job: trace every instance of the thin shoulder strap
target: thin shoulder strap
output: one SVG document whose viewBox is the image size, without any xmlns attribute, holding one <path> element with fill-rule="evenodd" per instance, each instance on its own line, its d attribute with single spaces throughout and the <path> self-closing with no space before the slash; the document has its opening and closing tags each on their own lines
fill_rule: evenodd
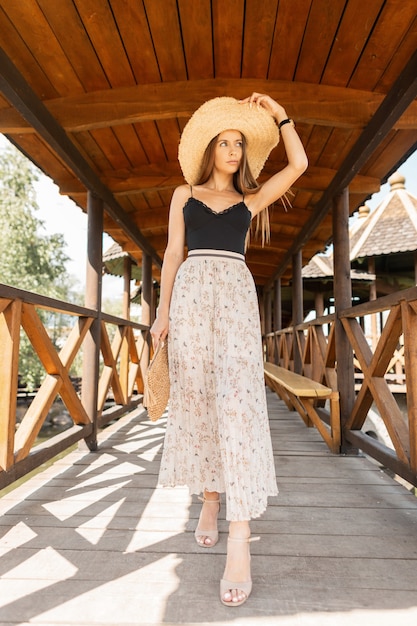
<svg viewBox="0 0 417 626">
<path fill-rule="evenodd" d="M 193 196 L 192 185 L 190 185 L 190 192 L 192 198 Z"/>
</svg>

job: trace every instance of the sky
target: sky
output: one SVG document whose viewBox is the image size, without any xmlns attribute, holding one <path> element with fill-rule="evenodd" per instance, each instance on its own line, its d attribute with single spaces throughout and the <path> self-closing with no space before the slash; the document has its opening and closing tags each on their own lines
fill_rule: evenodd
<svg viewBox="0 0 417 626">
<path fill-rule="evenodd" d="M 38 218 L 44 222 L 46 234 L 63 233 L 67 245 L 66 253 L 70 258 L 67 267 L 68 272 L 76 278 L 80 285 L 80 289 L 84 292 L 86 269 L 87 232 L 87 215 L 69 197 L 60 195 L 58 186 L 48 177 L 42 175 L 35 185 L 39 209 L 36 214 Z M 122 277 L 113 277 L 106 274 L 103 277 L 103 298 L 122 298 L 123 282 Z M 103 253 L 114 243 L 113 239 L 104 233 L 103 238 Z"/>
<path fill-rule="evenodd" d="M 57 233 L 63 234 L 66 244 L 65 252 L 70 259 L 67 265 L 67 270 L 77 281 L 80 291 L 84 292 L 86 269 L 87 229 L 87 215 L 68 197 L 60 194 L 58 186 L 48 177 L 40 173 L 39 181 L 35 185 L 38 205 L 39 209 L 36 213 L 36 217 L 44 223 L 44 230 L 42 234 L 50 235 Z M 122 298 L 123 288 L 123 278 L 103 275 L 103 298 Z M 103 238 L 103 251 L 105 251 L 114 243 L 112 238 L 104 233 Z M 0 150 L 10 144 L 7 139 L 0 134 Z"/>
<path fill-rule="evenodd" d="M 60 195 L 58 188 L 51 179 L 42 174 L 36 186 L 37 198 L 39 209 L 36 214 L 38 218 L 44 222 L 45 234 L 62 233 L 67 244 L 66 253 L 70 258 L 67 268 L 69 273 L 74 276 L 80 285 L 80 290 L 84 290 L 85 280 L 85 261 L 87 242 L 87 216 L 75 203 L 66 196 Z M 398 170 L 406 179 L 405 186 L 410 193 L 417 197 L 417 151 Z M 122 298 L 123 282 L 122 278 L 103 275 L 103 298 Z M 377 193 L 366 203 L 373 210 L 378 206 L 390 190 L 390 185 L 386 182 Z M 108 235 L 103 234 L 103 251 L 106 251 L 114 242 Z M 9 143 L 4 137 L 0 135 L 0 149 Z"/>
<path fill-rule="evenodd" d="M 417 197 L 417 150 L 408 159 L 398 170 L 405 178 L 405 189 L 414 196 Z M 390 186 L 388 182 L 382 185 L 379 192 L 372 195 L 371 200 L 366 203 L 372 210 L 379 206 L 390 190 Z"/>
</svg>

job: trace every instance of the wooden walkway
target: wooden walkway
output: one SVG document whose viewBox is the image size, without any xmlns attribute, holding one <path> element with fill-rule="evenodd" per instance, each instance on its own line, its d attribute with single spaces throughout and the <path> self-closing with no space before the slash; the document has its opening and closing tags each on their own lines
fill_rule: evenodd
<svg viewBox="0 0 417 626">
<path fill-rule="evenodd" d="M 297 414 L 291 412 L 269 391 L 268 398 L 280 495 L 273 499 L 264 517 L 251 523 L 253 534 L 261 534 L 261 541 L 251 544 L 254 590 L 248 602 L 240 608 L 224 608 L 218 600 L 218 588 L 224 565 L 227 527 L 223 517 L 220 522 L 221 540 L 213 550 L 199 549 L 192 538 L 200 506 L 184 489 L 156 489 L 165 418 L 155 425 L 149 422 L 139 409 L 102 432 L 99 454 L 76 451 L 0 499 L 0 625 L 77 626 L 176 624 L 225 624 L 283 626 L 353 626 L 375 624 L 379 626 L 416 626 L 417 614 L 417 498 L 365 458 L 331 456 L 315 430 L 306 428 Z"/>
</svg>

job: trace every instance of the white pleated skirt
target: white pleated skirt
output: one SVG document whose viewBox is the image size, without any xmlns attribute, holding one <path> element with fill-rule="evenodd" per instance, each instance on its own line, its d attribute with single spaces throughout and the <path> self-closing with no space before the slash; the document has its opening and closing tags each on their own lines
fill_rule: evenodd
<svg viewBox="0 0 417 626">
<path fill-rule="evenodd" d="M 170 308 L 169 347 L 170 381 L 171 391 L 166 431 L 158 484 L 165 486 L 187 485 L 191 493 L 200 494 L 205 490 L 225 493 L 226 519 L 230 521 L 249 520 L 260 516 L 266 509 L 268 497 L 278 494 L 266 403 L 262 349 L 258 302 L 253 278 L 245 263 L 243 255 L 225 251 L 193 250 L 178 270 L 174 284 Z"/>
</svg>

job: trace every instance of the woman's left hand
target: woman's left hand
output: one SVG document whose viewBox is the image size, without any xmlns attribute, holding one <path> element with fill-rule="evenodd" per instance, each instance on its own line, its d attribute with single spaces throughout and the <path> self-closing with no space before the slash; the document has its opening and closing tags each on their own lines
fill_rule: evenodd
<svg viewBox="0 0 417 626">
<path fill-rule="evenodd" d="M 271 97 L 269 95 L 253 92 L 250 96 L 246 98 L 239 101 L 241 104 L 248 103 L 252 106 L 255 105 L 263 108 L 274 117 L 276 118 L 278 122 L 288 117 L 284 108 Z"/>
</svg>

